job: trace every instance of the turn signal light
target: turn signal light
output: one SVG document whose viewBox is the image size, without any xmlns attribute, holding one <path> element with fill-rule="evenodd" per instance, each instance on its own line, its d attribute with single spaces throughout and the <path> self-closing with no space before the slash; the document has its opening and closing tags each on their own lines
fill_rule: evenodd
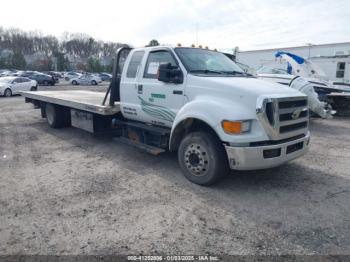
<svg viewBox="0 0 350 262">
<path fill-rule="evenodd" d="M 241 134 L 249 131 L 250 129 L 250 121 L 233 121 L 223 120 L 222 123 L 222 127 L 226 134 Z"/>
</svg>

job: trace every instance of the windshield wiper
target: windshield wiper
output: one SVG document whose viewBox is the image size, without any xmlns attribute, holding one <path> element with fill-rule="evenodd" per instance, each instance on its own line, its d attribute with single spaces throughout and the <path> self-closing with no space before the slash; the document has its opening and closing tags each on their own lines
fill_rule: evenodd
<svg viewBox="0 0 350 262">
<path fill-rule="evenodd" d="M 235 75 L 241 75 L 250 77 L 254 75 L 245 72 L 237 71 L 222 71 L 223 73 Z"/>
<path fill-rule="evenodd" d="M 196 70 L 190 70 L 189 73 L 202 73 L 207 74 L 211 73 L 218 74 L 223 74 L 223 72 L 222 71 L 218 71 L 205 69 L 200 69 Z"/>
<path fill-rule="evenodd" d="M 220 71 L 227 74 L 238 75 L 245 75 L 246 73 L 239 71 Z"/>
</svg>

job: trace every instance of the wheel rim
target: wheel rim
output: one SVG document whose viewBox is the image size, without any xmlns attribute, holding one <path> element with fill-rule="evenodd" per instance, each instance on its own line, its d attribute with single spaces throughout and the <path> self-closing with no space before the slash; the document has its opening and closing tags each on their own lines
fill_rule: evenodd
<svg viewBox="0 0 350 262">
<path fill-rule="evenodd" d="M 53 122 L 54 117 L 53 116 L 53 107 L 51 106 L 47 106 L 46 109 L 46 116 L 49 124 L 51 125 Z"/>
<path fill-rule="evenodd" d="M 208 153 L 206 149 L 206 148 L 201 145 L 197 144 L 190 144 L 186 149 L 184 158 L 186 167 L 190 173 L 196 176 L 203 176 L 207 172 L 209 164 L 209 160 Z"/>
<path fill-rule="evenodd" d="M 10 97 L 12 93 L 11 94 L 11 90 L 7 89 L 5 92 L 5 96 L 8 97 Z"/>
</svg>

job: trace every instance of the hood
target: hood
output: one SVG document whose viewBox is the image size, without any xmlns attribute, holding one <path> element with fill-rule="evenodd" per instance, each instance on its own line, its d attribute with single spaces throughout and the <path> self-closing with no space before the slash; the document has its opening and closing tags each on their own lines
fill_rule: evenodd
<svg viewBox="0 0 350 262">
<path fill-rule="evenodd" d="M 188 81 L 189 81 L 188 85 L 192 85 L 200 87 L 207 87 L 211 89 L 215 92 L 219 92 L 225 94 L 231 94 L 235 96 L 239 95 L 241 97 L 249 96 L 253 96 L 260 97 L 258 96 L 275 97 L 283 97 L 304 96 L 303 94 L 287 86 L 262 80 L 260 79 L 249 77 L 204 77 L 189 75 Z"/>
<path fill-rule="evenodd" d="M 257 77 L 261 77 L 272 78 L 281 79 L 290 80 L 294 78 L 295 77 L 294 75 L 282 74 L 257 74 Z"/>
</svg>

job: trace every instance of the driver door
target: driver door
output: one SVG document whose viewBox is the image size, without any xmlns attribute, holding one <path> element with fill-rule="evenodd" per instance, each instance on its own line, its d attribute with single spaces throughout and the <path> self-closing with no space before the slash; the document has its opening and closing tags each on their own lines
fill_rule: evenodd
<svg viewBox="0 0 350 262">
<path fill-rule="evenodd" d="M 148 52 L 146 62 L 142 71 L 139 77 L 137 93 L 139 106 L 140 108 L 139 113 L 140 120 L 156 125 L 171 127 L 177 113 L 183 106 L 185 99 L 184 94 L 185 82 L 176 84 L 174 83 L 170 83 L 162 82 L 157 79 L 158 68 L 160 64 L 170 64 L 175 67 L 179 67 L 179 63 L 169 49 L 161 49 Z"/>
</svg>

